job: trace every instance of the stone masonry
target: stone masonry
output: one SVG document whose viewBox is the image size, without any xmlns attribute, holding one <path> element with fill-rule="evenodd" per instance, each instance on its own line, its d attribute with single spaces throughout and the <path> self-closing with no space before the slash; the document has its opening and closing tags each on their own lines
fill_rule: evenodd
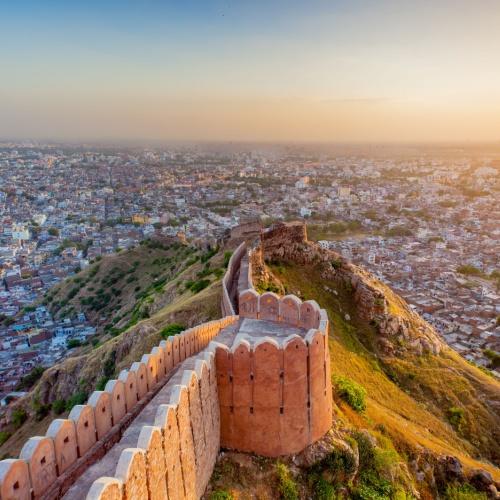
<svg viewBox="0 0 500 500">
<path fill-rule="evenodd" d="M 163 341 L 107 385 L 104 391 L 94 391 L 86 405 L 75 406 L 67 419 L 55 419 L 44 436 L 31 437 L 25 444 L 19 458 L 0 461 L 0 499 L 132 500 L 155 499 L 199 499 L 204 493 L 221 447 L 273 457 L 297 453 L 324 435 L 332 424 L 332 398 L 328 341 L 328 318 L 314 301 L 302 301 L 294 296 L 280 297 L 272 293 L 259 294 L 252 288 L 251 267 L 246 245 L 242 243 L 231 257 L 223 283 L 222 309 L 223 319 L 203 324 Z"/>
</svg>

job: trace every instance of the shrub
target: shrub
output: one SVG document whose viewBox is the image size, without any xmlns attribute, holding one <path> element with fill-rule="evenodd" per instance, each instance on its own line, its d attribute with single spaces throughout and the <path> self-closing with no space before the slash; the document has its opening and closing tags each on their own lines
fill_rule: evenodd
<svg viewBox="0 0 500 500">
<path fill-rule="evenodd" d="M 320 476 L 316 476 L 314 483 L 314 500 L 335 500 L 337 497 L 334 487 L 328 482 Z"/>
<path fill-rule="evenodd" d="M 231 251 L 226 251 L 224 254 L 224 268 L 227 268 L 229 263 L 229 261 L 231 257 L 233 252 Z"/>
<path fill-rule="evenodd" d="M 276 466 L 276 470 L 278 478 L 278 489 L 281 496 L 284 500 L 298 500 L 299 498 L 297 486 L 291 477 L 288 469 L 286 465 L 282 463 L 278 463 Z"/>
<path fill-rule="evenodd" d="M 95 389 L 98 391 L 103 391 L 110 377 L 101 377 L 97 383 Z"/>
<path fill-rule="evenodd" d="M 81 341 L 78 339 L 70 339 L 67 341 L 67 345 L 68 349 L 79 347 L 82 345 Z"/>
<path fill-rule="evenodd" d="M 84 404 L 86 401 L 88 396 L 87 393 L 83 391 L 79 391 L 70 398 L 66 403 L 66 411 L 71 411 L 71 410 L 75 405 Z"/>
<path fill-rule="evenodd" d="M 456 430 L 460 432 L 461 431 L 466 420 L 464 411 L 462 408 L 454 407 L 450 407 L 448 410 L 448 414 L 447 416 L 450 423 L 454 428 Z"/>
<path fill-rule="evenodd" d="M 190 289 L 194 294 L 198 293 L 204 289 L 210 284 L 210 280 L 206 279 L 202 279 L 191 284 Z"/>
<path fill-rule="evenodd" d="M 52 410 L 58 415 L 62 414 L 66 409 L 66 405 L 67 405 L 66 401 L 62 399 L 58 399 L 53 402 L 52 406 Z"/>
<path fill-rule="evenodd" d="M 363 412 L 366 408 L 366 398 L 367 392 L 365 388 L 348 377 L 342 377 L 340 376 L 335 378 L 335 383 L 337 387 L 338 395 L 356 411 L 359 412 Z"/>
<path fill-rule="evenodd" d="M 352 491 L 352 498 L 358 500 L 385 500 L 393 496 L 394 489 L 391 483 L 387 480 L 372 472 L 365 473 L 361 473 L 359 485 Z"/>
<path fill-rule="evenodd" d="M 37 421 L 41 421 L 45 416 L 47 416 L 51 409 L 51 405 L 50 403 L 46 404 L 40 403 L 38 399 L 35 399 L 32 404 L 32 406 L 35 412 L 35 418 Z"/>
<path fill-rule="evenodd" d="M 490 349 L 487 349 L 483 351 L 485 355 L 490 361 L 490 366 L 492 369 L 499 368 L 500 366 L 500 354 Z M 498 316 L 496 320 L 497 326 L 500 326 L 500 316 Z"/>
<path fill-rule="evenodd" d="M 479 269 L 474 266 L 467 264 L 463 264 L 465 265 L 462 265 L 457 268 L 457 272 L 464 275 L 478 276 L 482 276 L 483 272 Z"/>
<path fill-rule="evenodd" d="M 210 496 L 210 500 L 233 500 L 233 495 L 229 492 L 225 490 L 215 490 Z"/>
<path fill-rule="evenodd" d="M 170 336 L 172 336 L 182 332 L 186 328 L 182 325 L 177 323 L 173 323 L 169 325 L 168 325 L 161 330 L 160 335 L 165 339 Z"/>
<path fill-rule="evenodd" d="M 333 269 L 337 270 L 341 268 L 342 266 L 342 261 L 339 259 L 335 259 L 331 261 L 331 265 Z"/>
<path fill-rule="evenodd" d="M 486 500 L 488 496 L 484 493 L 479 492 L 474 488 L 467 484 L 461 485 L 455 484 L 451 484 L 447 486 L 445 494 L 445 500 Z"/>
<path fill-rule="evenodd" d="M 21 426 L 27 419 L 27 414 L 24 408 L 18 408 L 13 411 L 12 416 L 12 421 L 13 425 L 17 428 Z"/>
<path fill-rule="evenodd" d="M 16 387 L 16 390 L 30 389 L 40 378 L 45 370 L 45 368 L 41 366 L 37 366 L 28 374 L 22 377 Z"/>
<path fill-rule="evenodd" d="M 9 432 L 5 431 L 0 431 L 0 446 L 4 444 L 9 438 L 11 435 Z"/>
</svg>

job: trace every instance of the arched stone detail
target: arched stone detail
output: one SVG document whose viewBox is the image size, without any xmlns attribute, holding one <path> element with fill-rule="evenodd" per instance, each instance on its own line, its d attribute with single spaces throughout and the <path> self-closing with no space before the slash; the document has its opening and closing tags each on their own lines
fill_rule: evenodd
<svg viewBox="0 0 500 500">
<path fill-rule="evenodd" d="M 181 499 L 185 496 L 180 455 L 180 439 L 176 411 L 176 406 L 163 404 L 158 407 L 154 424 L 162 430 L 163 436 L 163 443 L 167 474 L 168 498 L 175 499 Z"/>
<path fill-rule="evenodd" d="M 212 428 L 211 437 L 216 444 L 216 452 L 218 451 L 221 441 L 221 412 L 219 404 L 215 358 L 215 353 L 212 351 L 208 351 L 203 354 L 203 357 L 207 364 L 209 371 L 210 397 L 209 400 L 211 406 L 212 424 Z"/>
<path fill-rule="evenodd" d="M 259 294 L 255 290 L 251 289 L 243 290 L 239 295 L 239 313 L 240 317 L 245 318 L 257 319 L 259 316 Z"/>
<path fill-rule="evenodd" d="M 111 402 L 111 410 L 112 414 L 113 424 L 114 425 L 118 424 L 123 418 L 127 412 L 126 405 L 125 384 L 120 380 L 109 380 L 105 387 L 105 391 L 110 394 Z"/>
<path fill-rule="evenodd" d="M 124 385 L 125 398 L 126 408 L 127 412 L 131 412 L 137 403 L 138 402 L 137 385 L 136 376 L 135 372 L 126 370 L 122 370 L 119 375 L 118 380 L 122 381 Z"/>
<path fill-rule="evenodd" d="M 121 453 L 116 469 L 115 475 L 123 484 L 124 496 L 125 500 L 148 499 L 147 476 L 145 454 L 144 450 L 137 448 L 126 448 Z"/>
<path fill-rule="evenodd" d="M 210 332 L 210 327 L 207 323 L 207 325 L 205 325 L 204 330 L 205 344 L 208 345 L 212 339 L 211 330 Z"/>
<path fill-rule="evenodd" d="M 280 299 L 280 319 L 282 322 L 292 326 L 298 326 L 300 318 L 300 310 L 302 302 L 299 298 L 294 295 L 287 295 Z"/>
<path fill-rule="evenodd" d="M 179 339 L 179 361 L 181 362 L 185 360 L 186 359 L 185 342 L 185 338 L 183 333 L 179 334 L 178 333 Z"/>
<path fill-rule="evenodd" d="M 192 331 L 193 330 L 189 329 L 184 332 L 183 338 L 184 336 L 185 348 L 185 352 L 186 358 L 190 357 L 192 354 Z"/>
<path fill-rule="evenodd" d="M 101 440 L 112 427 L 111 395 L 104 391 L 94 391 L 88 401 L 89 405 L 94 408 L 95 422 L 97 435 L 97 439 Z"/>
<path fill-rule="evenodd" d="M 160 346 L 162 346 L 164 351 L 166 372 L 167 374 L 172 370 L 174 366 L 173 353 L 173 343 L 171 338 L 170 337 L 166 339 L 168 340 L 164 340 L 160 342 Z"/>
<path fill-rule="evenodd" d="M 173 367 L 177 366 L 179 364 L 180 360 L 180 349 L 179 345 L 180 341 L 180 336 L 181 335 L 177 334 L 173 336 L 171 336 L 173 345 L 172 347 L 173 349 Z"/>
<path fill-rule="evenodd" d="M 194 352 L 197 353 L 202 349 L 199 336 L 199 327 L 195 327 L 192 329 L 193 333 L 193 340 Z"/>
<path fill-rule="evenodd" d="M 8 500 L 31 500 L 31 485 L 28 465 L 24 460 L 18 459 L 5 459 L 0 462 L 0 498 Z"/>
<path fill-rule="evenodd" d="M 221 447 L 228 447 L 232 441 L 233 404 L 232 361 L 232 354 L 227 346 L 213 342 L 212 345 L 215 351 L 216 374 L 220 411 Z"/>
<path fill-rule="evenodd" d="M 184 370 L 181 384 L 187 388 L 188 392 L 189 412 L 195 459 L 196 472 L 200 470 L 201 465 L 200 461 L 206 452 L 205 447 L 205 440 L 203 424 L 203 419 L 200 396 L 199 383 L 198 377 L 195 371 L 189 370 Z M 196 481 L 195 490 L 196 488 L 196 497 L 201 498 L 203 491 L 198 491 L 199 482 Z M 198 474 L 196 473 L 196 479 L 198 479 Z"/>
<path fill-rule="evenodd" d="M 309 300 L 302 303 L 300 310 L 300 324 L 299 326 L 307 330 L 313 328 L 317 329 L 319 327 L 320 315 L 320 310 L 319 306 L 315 300 Z"/>
<path fill-rule="evenodd" d="M 146 395 L 148 391 L 147 372 L 146 365 L 142 362 L 134 362 L 129 370 L 135 374 L 137 388 L 137 392 L 138 400 L 140 400 Z"/>
<path fill-rule="evenodd" d="M 318 330 L 310 330 L 306 336 L 309 353 L 309 385 L 310 413 L 311 443 L 321 438 L 330 428 L 332 424 L 332 404 L 331 383 L 327 378 L 328 370 L 326 365 L 325 346 L 325 336 Z"/>
<path fill-rule="evenodd" d="M 155 356 L 157 361 L 157 377 L 158 381 L 163 380 L 166 374 L 165 354 L 162 346 L 156 346 L 151 349 L 151 354 Z"/>
<path fill-rule="evenodd" d="M 158 371 L 156 355 L 152 354 L 146 354 L 142 356 L 141 361 L 146 366 L 148 390 L 152 390 L 156 386 L 158 379 L 157 373 Z"/>
<path fill-rule="evenodd" d="M 28 462 L 31 481 L 33 492 L 35 497 L 40 496 L 50 488 L 57 478 L 56 461 L 54 443 L 52 439 L 48 437 L 44 437 L 36 436 L 29 439 L 24 445 L 20 453 L 20 458 Z"/>
<path fill-rule="evenodd" d="M 279 321 L 279 296 L 272 292 L 266 292 L 259 296 L 259 319 L 263 320 L 274 321 L 274 322 Z"/>
<path fill-rule="evenodd" d="M 195 366 L 195 370 L 199 380 L 203 430 L 205 441 L 205 452 L 202 456 L 202 462 L 197 470 L 202 477 L 201 483 L 205 484 L 209 481 L 211 472 L 213 469 L 214 463 L 211 462 L 211 457 L 216 457 L 219 446 L 219 441 L 215 441 L 217 437 L 213 432 L 213 421 L 210 385 L 210 375 L 208 363 L 203 359 L 197 359 Z"/>
<path fill-rule="evenodd" d="M 328 316 L 325 310 L 321 308 L 320 313 L 319 331 L 320 329 L 326 336 L 328 339 L 329 331 L 329 323 Z"/>
<path fill-rule="evenodd" d="M 152 426 L 143 426 L 139 435 L 137 447 L 143 449 L 145 452 L 147 476 L 147 484 L 149 496 L 149 500 L 164 500 L 168 498 L 166 476 L 166 468 L 162 434 L 160 427 Z"/>
<path fill-rule="evenodd" d="M 123 484 L 121 480 L 111 477 L 102 477 L 95 480 L 92 485 L 87 495 L 86 500 L 123 500 Z"/>
<path fill-rule="evenodd" d="M 250 450 L 249 437 L 251 433 L 247 430 L 251 428 L 251 420 L 253 409 L 253 385 L 252 362 L 252 353 L 248 341 L 241 339 L 236 342 L 232 349 L 233 367 L 232 365 L 233 387 L 233 428 L 231 429 L 232 439 L 232 447 L 242 451 Z"/>
<path fill-rule="evenodd" d="M 255 343 L 253 367 L 254 377 L 254 398 L 253 402 L 254 408 L 251 420 L 253 424 L 252 429 L 252 450 L 265 456 L 277 456 L 280 452 L 280 442 L 279 438 L 280 426 L 280 412 L 282 396 L 281 391 L 281 378 L 282 354 L 276 341 L 266 336 Z"/>
<path fill-rule="evenodd" d="M 81 457 L 97 442 L 94 409 L 89 405 L 75 405 L 72 409 L 67 419 L 73 420 L 75 424 L 78 448 L 78 456 Z"/>
<path fill-rule="evenodd" d="M 52 438 L 54 443 L 58 476 L 61 474 L 78 459 L 78 449 L 75 422 L 69 419 L 54 419 L 51 423 L 46 433 L 46 436 Z"/>
<path fill-rule="evenodd" d="M 185 493 L 185 498 L 196 498 L 196 464 L 193 439 L 193 435 L 191 430 L 189 400 L 188 390 L 185 386 L 179 385 L 175 385 L 172 392 L 170 403 L 177 407 L 177 419 L 179 428 L 180 450 L 180 455 L 183 474 Z"/>
<path fill-rule="evenodd" d="M 281 416 L 281 428 L 280 435 L 282 440 L 283 452 L 287 454 L 294 454 L 303 450 L 309 443 L 309 415 L 308 406 L 309 392 L 307 372 L 308 347 L 302 338 L 296 335 L 286 338 L 283 346 L 283 412 Z"/>
</svg>

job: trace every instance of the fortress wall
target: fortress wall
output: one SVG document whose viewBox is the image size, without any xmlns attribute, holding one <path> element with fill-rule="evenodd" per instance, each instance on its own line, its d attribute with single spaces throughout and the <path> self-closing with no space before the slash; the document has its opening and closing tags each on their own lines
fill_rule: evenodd
<svg viewBox="0 0 500 500">
<path fill-rule="evenodd" d="M 227 270 L 222 281 L 222 304 L 221 304 L 223 316 L 231 316 L 236 314 L 232 300 L 231 293 L 234 293 L 233 288 L 233 284 L 242 259 L 246 253 L 246 245 L 243 241 L 233 253 L 229 261 Z"/>
<path fill-rule="evenodd" d="M 215 358 L 221 422 L 221 447 L 273 457 L 297 453 L 324 435 L 332 426 L 332 396 L 329 363 L 328 338 L 325 332 L 314 329 L 309 331 L 305 339 L 297 335 L 288 337 L 278 344 L 276 340 L 268 337 L 259 340 L 252 345 L 245 339 L 241 339 L 232 349 L 214 342 Z"/>
<path fill-rule="evenodd" d="M 214 353 L 207 350 L 195 357 L 195 370 L 185 369 L 181 375 L 181 384 L 173 385 L 169 404 L 158 405 L 154 422 L 141 428 L 136 448 L 127 448 L 121 452 L 114 478 L 103 477 L 96 480 L 89 491 L 88 500 L 122 500 L 139 499 L 162 500 L 168 498 L 174 500 L 201 498 L 209 481 L 218 454 L 220 421 L 218 403 L 216 370 Z M 190 359 L 189 366 L 193 364 Z"/>
<path fill-rule="evenodd" d="M 181 363 L 184 358 L 196 355 L 208 345 L 221 329 L 237 321 L 238 316 L 227 316 L 222 319 L 209 322 L 168 338 L 142 357 L 141 361 L 133 363 L 130 369 L 122 371 L 117 380 L 109 380 L 104 391 L 94 391 L 86 405 L 75 405 L 67 419 L 55 419 L 49 427 L 45 436 L 36 436 L 29 439 L 22 448 L 19 459 L 0 460 L 0 498 L 21 499 L 58 498 L 90 464 L 105 454 L 110 447 L 120 439 L 126 427 L 166 382 L 168 374 Z M 200 461 L 196 463 L 193 487 L 197 491 L 207 483 L 219 446 L 219 407 L 217 403 L 217 387 L 213 356 L 207 358 L 200 354 L 198 370 L 191 373 L 191 380 L 186 385 L 188 407 L 181 401 L 181 410 L 175 409 L 189 425 L 190 433 L 196 436 L 196 451 Z M 154 445 L 154 450 L 148 450 L 153 444 L 144 447 L 144 454 L 138 457 L 137 452 L 130 452 L 122 466 L 122 476 L 116 475 L 124 484 L 123 491 L 136 490 L 126 479 L 144 462 L 146 469 L 149 463 L 165 461 L 164 454 L 159 455 L 157 433 L 149 430 L 148 438 Z M 100 492 L 95 498 L 113 498 L 117 491 L 122 491 L 116 481 L 107 482 L 103 480 L 91 491 Z M 161 482 L 156 475 L 151 477 L 158 485 L 157 489 L 161 492 Z M 216 443 L 206 436 L 211 433 L 218 438 Z M 143 436 L 142 445 L 148 440 Z"/>
<path fill-rule="evenodd" d="M 303 302 L 296 296 L 291 294 L 280 298 L 279 296 L 271 292 L 266 292 L 260 295 L 252 288 L 239 292 L 239 314 L 240 318 L 245 318 L 266 320 L 276 322 L 282 322 L 290 326 L 303 328 L 307 330 L 312 328 L 319 329 L 328 335 L 328 318 L 325 310 L 321 309 L 314 299 Z"/>
</svg>

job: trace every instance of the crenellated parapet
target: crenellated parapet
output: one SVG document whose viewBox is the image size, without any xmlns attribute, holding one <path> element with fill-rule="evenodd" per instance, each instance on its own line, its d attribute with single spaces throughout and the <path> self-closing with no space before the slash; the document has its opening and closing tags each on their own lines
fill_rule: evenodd
<svg viewBox="0 0 500 500">
<path fill-rule="evenodd" d="M 222 319 L 201 324 L 162 341 L 107 384 L 103 391 L 93 391 L 85 405 L 74 406 L 67 418 L 53 420 L 45 435 L 30 438 L 23 447 L 19 459 L 0 460 L 0 499 L 50 500 L 60 498 L 73 500 L 200 499 L 209 481 L 221 447 L 273 457 L 295 454 L 322 437 L 332 425 L 332 398 L 328 336 L 329 324 L 326 312 L 313 300 L 303 301 L 294 295 L 279 296 L 270 292 L 258 294 L 252 286 L 252 255 L 247 255 L 247 246 L 243 242 L 231 256 L 222 285 Z"/>
<path fill-rule="evenodd" d="M 157 499 L 176 498 L 200 498 L 205 490 L 209 480 L 219 451 L 220 435 L 220 421 L 215 368 L 214 353 L 208 350 L 195 356 L 194 369 L 184 369 L 181 374 L 181 383 L 173 385 L 169 403 L 158 405 L 152 425 L 144 425 L 140 430 L 136 446 L 123 449 L 117 461 L 114 477 L 100 477 L 94 481 L 87 495 L 87 500 Z"/>
<path fill-rule="evenodd" d="M 148 403 L 154 395 L 166 382 L 169 374 L 186 359 L 204 350 L 220 330 L 237 321 L 237 316 L 227 316 L 222 319 L 202 324 L 162 341 L 127 370 L 123 370 L 116 380 L 108 381 L 103 391 L 94 391 L 85 405 L 75 405 L 66 419 L 55 419 L 50 425 L 45 436 L 31 437 L 22 448 L 19 459 L 0 460 L 0 499 L 56 498 L 74 481 L 90 462 L 97 460 L 119 439 L 130 422 Z M 94 490 L 113 491 L 117 488 L 117 480 L 103 481 Z M 210 360 L 209 365 L 200 364 L 198 378 L 209 372 L 209 367 L 214 364 Z M 211 396 L 216 402 L 216 392 L 212 392 Z M 211 375 L 215 384 L 215 374 Z M 107 493 L 101 498 L 108 498 Z"/>
<path fill-rule="evenodd" d="M 272 292 L 266 292 L 261 295 L 254 289 L 250 288 L 239 293 L 239 314 L 240 318 L 244 318 L 264 320 L 283 323 L 289 326 L 301 328 L 308 330 L 312 328 L 320 329 L 328 334 L 328 318 L 325 310 L 320 308 L 316 301 L 312 300 L 302 301 L 294 295 L 288 295 L 281 297 Z"/>
<path fill-rule="evenodd" d="M 292 335 L 280 340 L 268 337 L 263 337 L 252 342 L 245 338 L 239 338 L 231 348 L 215 343 L 217 377 L 221 418 L 221 447 L 273 457 L 297 453 L 324 435 L 332 425 L 332 398 L 328 338 L 326 332 L 311 328 L 303 339 L 300 335 Z"/>
</svg>

